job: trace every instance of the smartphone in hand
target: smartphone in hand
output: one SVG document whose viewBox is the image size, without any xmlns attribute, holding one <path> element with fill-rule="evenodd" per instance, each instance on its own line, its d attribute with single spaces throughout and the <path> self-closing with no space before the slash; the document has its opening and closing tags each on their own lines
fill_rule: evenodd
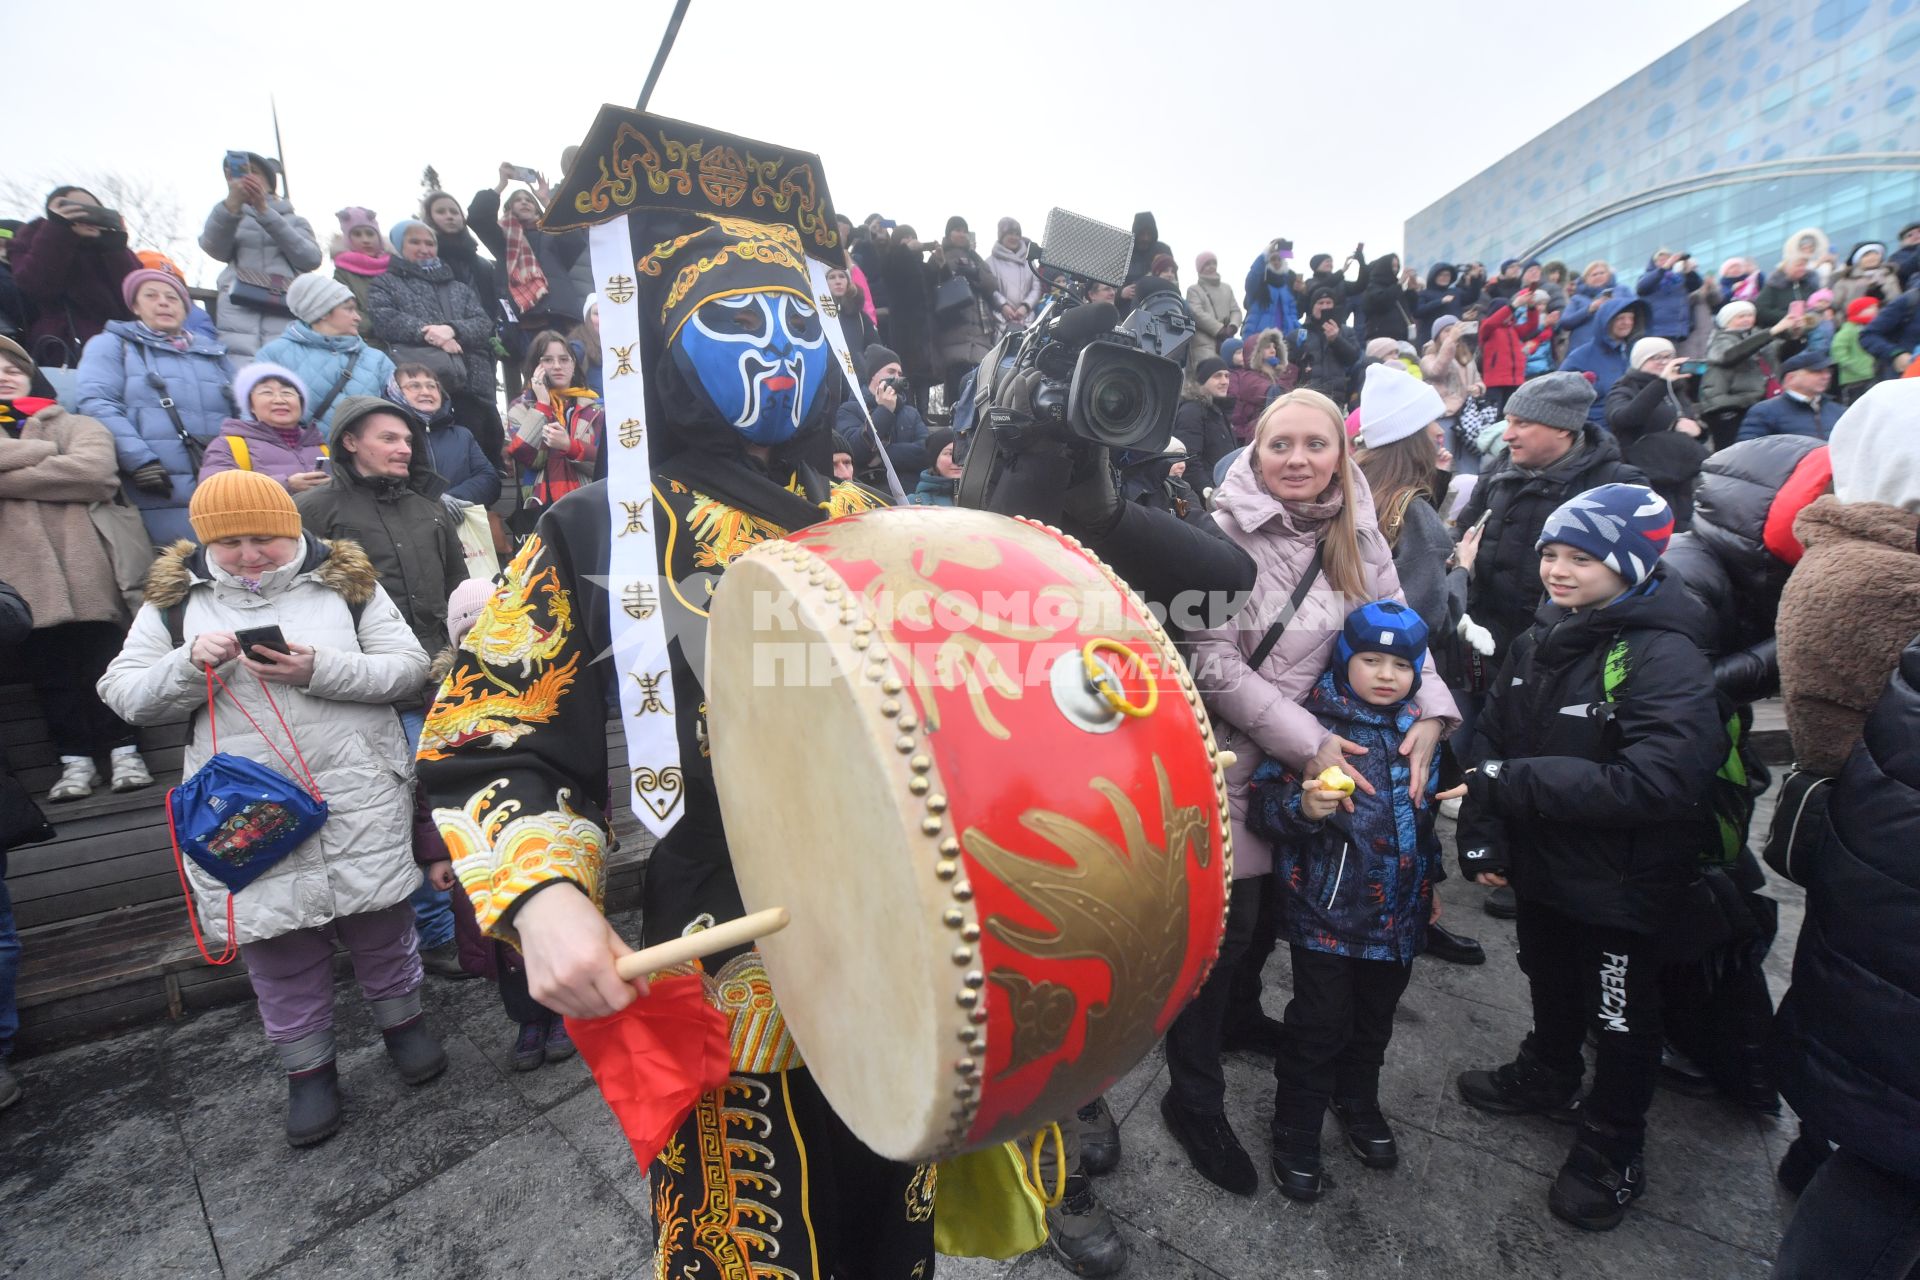
<svg viewBox="0 0 1920 1280">
<path fill-rule="evenodd" d="M 280 627 L 276 624 L 262 627 L 237 630 L 235 634 L 243 654 L 257 661 L 264 660 L 256 650 L 267 650 L 286 655 L 291 653 Z"/>
<path fill-rule="evenodd" d="M 525 166 L 509 166 L 509 172 L 514 179 L 530 185 L 536 185 L 539 179 L 539 174 L 535 169 Z"/>
<path fill-rule="evenodd" d="M 228 150 L 223 159 L 223 172 L 226 178 L 235 181 L 246 178 L 250 171 L 250 158 L 245 151 Z"/>
</svg>

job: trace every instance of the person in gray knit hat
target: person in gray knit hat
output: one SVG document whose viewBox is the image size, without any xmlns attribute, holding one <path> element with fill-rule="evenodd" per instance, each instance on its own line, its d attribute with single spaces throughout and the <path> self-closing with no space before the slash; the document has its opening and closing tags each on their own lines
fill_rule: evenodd
<svg viewBox="0 0 1920 1280">
<path fill-rule="evenodd" d="M 1586 422 L 1589 409 L 1596 397 L 1595 385 L 1584 375 L 1576 372 L 1553 372 L 1535 378 L 1525 383 L 1511 395 L 1505 409 L 1505 417 L 1511 423 L 1516 420 L 1578 434 Z M 1556 457 L 1564 448 L 1549 449 Z"/>
<path fill-rule="evenodd" d="M 1615 438 L 1586 418 L 1596 395 L 1593 383 L 1580 373 L 1562 370 L 1531 379 L 1515 390 L 1505 404 L 1504 453 L 1484 470 L 1456 523 L 1465 533 L 1456 550 L 1456 562 L 1469 572 L 1468 614 L 1492 633 L 1496 648 L 1485 669 L 1496 671 L 1514 641 L 1530 627 L 1543 598 L 1536 545 L 1549 515 L 1570 497 L 1608 483 L 1647 484 L 1644 474 L 1624 461 Z M 1464 692 L 1458 696 L 1464 724 L 1455 737 L 1464 764 L 1478 763 L 1480 746 L 1471 732 L 1482 697 Z M 1511 888 L 1493 889 L 1485 906 L 1490 914 L 1511 919 L 1515 909 Z"/>
<path fill-rule="evenodd" d="M 287 302 L 295 319 L 280 336 L 260 347 L 258 359 L 287 367 L 299 375 L 312 395 L 306 405 L 306 419 L 324 434 L 330 429 L 335 404 L 349 396 L 381 397 L 396 370 L 388 353 L 367 343 L 361 335 L 361 312 L 353 291 L 338 279 L 320 273 L 310 273 L 296 278 L 287 290 Z"/>
</svg>

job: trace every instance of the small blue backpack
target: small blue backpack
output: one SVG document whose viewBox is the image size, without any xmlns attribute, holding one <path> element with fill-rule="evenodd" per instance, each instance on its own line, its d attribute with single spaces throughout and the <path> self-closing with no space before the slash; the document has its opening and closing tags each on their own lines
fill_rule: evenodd
<svg viewBox="0 0 1920 1280">
<path fill-rule="evenodd" d="M 230 963 L 237 955 L 232 896 L 247 887 L 321 828 L 328 816 L 328 807 L 264 681 L 261 686 L 291 745 L 299 770 L 268 740 L 276 755 L 298 782 L 250 758 L 219 751 L 214 706 L 216 681 L 264 740 L 265 734 L 210 666 L 207 670 L 208 706 L 214 753 L 196 772 L 167 793 L 167 809 L 174 854 L 196 942 L 206 960 L 215 966 Z M 183 854 L 227 887 L 227 948 L 220 958 L 211 957 L 204 947 L 182 859 Z"/>
</svg>

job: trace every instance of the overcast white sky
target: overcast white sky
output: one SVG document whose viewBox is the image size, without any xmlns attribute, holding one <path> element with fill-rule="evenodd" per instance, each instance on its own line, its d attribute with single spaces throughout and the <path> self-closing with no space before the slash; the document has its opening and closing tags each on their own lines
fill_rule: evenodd
<svg viewBox="0 0 1920 1280">
<path fill-rule="evenodd" d="M 1052 204 L 1126 226 L 1135 210 L 1152 209 L 1188 280 L 1196 253 L 1214 249 L 1235 282 L 1270 236 L 1293 238 L 1297 253 L 1398 250 L 1405 218 L 1729 11 L 1735 0 L 1630 0 L 1512 5 L 1485 1 L 1316 5 L 1230 0 L 984 0 L 951 5 L 793 5 L 754 0 L 695 0 L 651 106 L 661 113 L 822 155 L 837 207 L 858 219 L 876 208 L 934 238 L 956 212 L 986 241 L 998 217 L 1012 213 L 1036 237 Z M 483 2 L 441 7 L 91 2 L 18 6 L 7 21 L 14 103 L 25 104 L 0 146 L 0 177 L 41 196 L 51 183 L 116 170 L 174 195 L 189 242 L 222 189 L 219 164 L 226 149 L 272 151 L 269 93 L 276 94 L 295 206 L 327 238 L 343 205 L 371 206 L 385 227 L 415 210 L 425 163 L 464 201 L 506 160 L 556 173 L 560 148 L 580 140 L 601 101 L 633 103 L 672 7 L 670 0 L 543 4 Z M 211 285 L 210 264 L 187 259 L 187 273 Z"/>
</svg>

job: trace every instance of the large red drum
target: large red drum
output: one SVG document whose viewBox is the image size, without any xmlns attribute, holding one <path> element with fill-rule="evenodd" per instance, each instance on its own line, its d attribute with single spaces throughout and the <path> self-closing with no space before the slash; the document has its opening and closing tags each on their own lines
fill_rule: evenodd
<svg viewBox="0 0 1920 1280">
<path fill-rule="evenodd" d="M 758 947 L 797 1049 L 833 1106 L 868 1147 L 891 1159 L 920 1161 L 1005 1140 L 1062 1117 L 1110 1085 L 1146 1055 L 1209 972 L 1221 939 L 1231 871 L 1222 760 L 1188 671 L 1140 599 L 1075 541 L 1038 524 L 965 509 L 907 508 L 844 517 L 759 546 L 731 564 L 712 599 L 706 680 L 711 751 L 736 875 L 748 910 L 788 906 L 793 924 Z"/>
</svg>

